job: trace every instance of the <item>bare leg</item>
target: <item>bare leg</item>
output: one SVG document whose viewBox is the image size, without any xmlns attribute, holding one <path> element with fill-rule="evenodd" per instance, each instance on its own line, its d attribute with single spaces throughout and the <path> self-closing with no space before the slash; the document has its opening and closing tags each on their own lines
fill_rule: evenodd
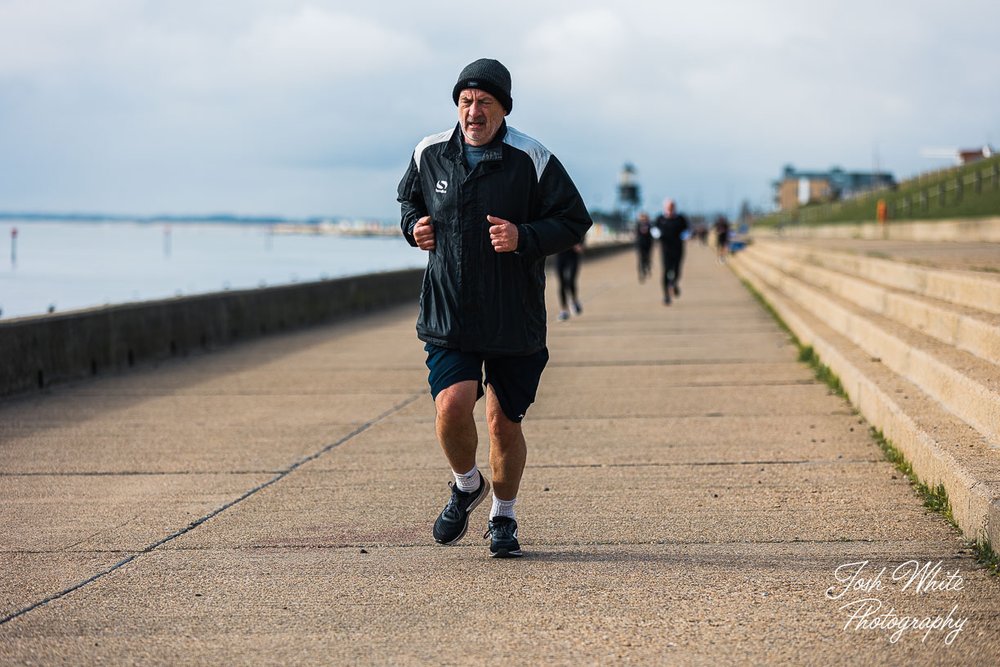
<svg viewBox="0 0 1000 667">
<path fill-rule="evenodd" d="M 516 498 L 526 460 L 526 444 L 520 423 L 512 421 L 503 413 L 498 400 L 491 386 L 487 385 L 487 416 L 490 439 L 490 461 L 494 493 L 499 500 L 511 500 Z"/>
<path fill-rule="evenodd" d="M 470 471 L 476 464 L 476 454 L 478 439 L 476 424 L 473 414 L 477 396 L 477 381 L 462 381 L 450 386 L 439 392 L 435 400 L 436 414 L 436 430 L 438 438 L 447 459 L 453 471 L 460 474 Z"/>
</svg>

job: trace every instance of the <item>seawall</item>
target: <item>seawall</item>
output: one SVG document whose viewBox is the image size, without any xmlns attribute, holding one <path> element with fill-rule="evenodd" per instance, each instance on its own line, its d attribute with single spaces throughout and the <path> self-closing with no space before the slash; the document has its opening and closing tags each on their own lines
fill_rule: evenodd
<svg viewBox="0 0 1000 667">
<path fill-rule="evenodd" d="M 423 269 L 415 269 L 272 287 L 223 292 L 104 307 L 17 319 L 0 323 L 0 396 L 7 396 L 63 382 L 221 346 L 263 335 L 321 323 L 417 299 Z"/>
</svg>

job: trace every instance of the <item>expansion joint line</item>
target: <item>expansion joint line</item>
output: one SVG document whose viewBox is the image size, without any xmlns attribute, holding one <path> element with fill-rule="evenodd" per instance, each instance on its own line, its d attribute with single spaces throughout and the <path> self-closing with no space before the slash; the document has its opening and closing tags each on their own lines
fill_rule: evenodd
<svg viewBox="0 0 1000 667">
<path fill-rule="evenodd" d="M 92 576 L 71 586 L 0 619 L 1 626 L 38 608 L 60 599 L 114 572 L 139 558 L 192 531 L 199 526 L 266 488 L 280 481 L 304 465 L 321 457 L 330 451 L 346 443 L 424 396 L 424 391 L 411 396 L 367 422 L 359 426 L 338 440 L 280 470 L 274 477 L 247 491 L 235 499 L 190 523 L 183 528 L 151 544 Z"/>
</svg>

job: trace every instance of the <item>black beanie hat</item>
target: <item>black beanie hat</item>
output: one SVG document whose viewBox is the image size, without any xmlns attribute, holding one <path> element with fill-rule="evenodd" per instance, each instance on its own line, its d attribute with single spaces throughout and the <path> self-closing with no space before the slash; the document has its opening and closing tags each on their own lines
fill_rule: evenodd
<svg viewBox="0 0 1000 667">
<path fill-rule="evenodd" d="M 461 72 L 453 90 L 453 100 L 457 106 L 461 91 L 469 88 L 480 89 L 494 96 L 509 114 L 512 108 L 511 87 L 511 75 L 505 66 L 496 60 L 483 58 L 468 65 Z"/>
</svg>

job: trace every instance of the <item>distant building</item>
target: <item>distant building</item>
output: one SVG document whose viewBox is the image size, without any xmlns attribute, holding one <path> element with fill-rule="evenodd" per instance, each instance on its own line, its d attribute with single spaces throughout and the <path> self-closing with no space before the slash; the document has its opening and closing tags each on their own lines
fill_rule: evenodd
<svg viewBox="0 0 1000 667">
<path fill-rule="evenodd" d="M 957 163 L 961 165 L 967 164 L 991 157 L 997 153 L 989 144 L 982 147 L 974 149 L 957 149 Z"/>
<path fill-rule="evenodd" d="M 847 172 L 837 166 L 825 172 L 796 170 L 792 165 L 785 165 L 781 178 L 772 184 L 775 190 L 775 201 L 781 211 L 792 210 L 806 204 L 832 201 L 853 196 L 861 192 L 884 186 L 894 186 L 895 180 L 891 173 L 883 172 Z"/>
</svg>

